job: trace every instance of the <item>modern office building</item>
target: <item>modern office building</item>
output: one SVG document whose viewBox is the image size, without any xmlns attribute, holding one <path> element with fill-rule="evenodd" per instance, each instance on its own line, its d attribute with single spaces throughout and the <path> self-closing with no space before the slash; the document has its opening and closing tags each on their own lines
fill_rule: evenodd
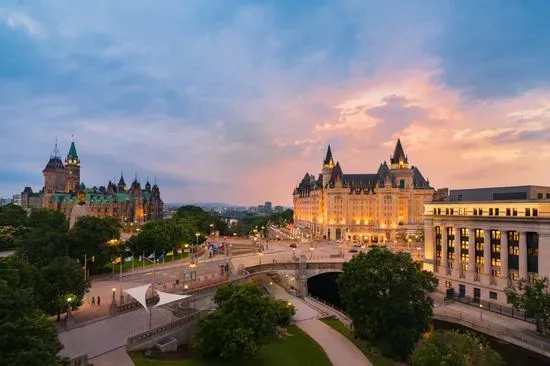
<svg viewBox="0 0 550 366">
<path fill-rule="evenodd" d="M 424 268 L 435 273 L 439 281 L 439 291 L 451 289 L 459 296 L 466 296 L 483 300 L 506 304 L 506 297 L 503 290 L 519 278 L 532 278 L 550 276 L 550 199 L 546 199 L 546 192 L 550 192 L 550 187 L 524 186 L 526 187 L 501 187 L 451 191 L 450 196 L 453 197 L 453 192 L 462 192 L 460 200 L 436 201 L 425 204 L 424 220 L 425 252 Z M 509 200 L 494 200 L 504 195 Z M 528 199 L 518 199 L 519 193 Z M 543 194 L 544 199 L 539 199 L 539 193 Z"/>
<path fill-rule="evenodd" d="M 414 233 L 423 230 L 424 203 L 432 201 L 434 190 L 416 166 L 410 166 L 400 140 L 398 140 L 389 165 L 384 161 L 379 167 L 377 173 L 367 174 L 345 174 L 339 162 L 335 163 L 329 145 L 322 167 L 322 173 L 317 177 L 313 174 L 306 174 L 293 192 L 294 214 L 294 224 L 312 238 L 364 242 L 382 242 L 388 240 L 396 240 L 400 234 Z"/>
</svg>

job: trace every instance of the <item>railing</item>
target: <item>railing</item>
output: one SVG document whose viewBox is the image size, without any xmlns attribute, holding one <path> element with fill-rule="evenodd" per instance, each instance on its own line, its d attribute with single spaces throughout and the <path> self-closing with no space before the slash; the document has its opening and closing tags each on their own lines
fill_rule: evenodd
<svg viewBox="0 0 550 366">
<path fill-rule="evenodd" d="M 181 318 L 177 320 L 167 324 L 160 326 L 134 336 L 127 338 L 127 348 L 131 349 L 135 346 L 141 344 L 167 332 L 175 328 L 177 328 L 194 321 L 198 319 L 201 315 L 201 311 L 197 311 L 192 314 Z"/>
<path fill-rule="evenodd" d="M 352 321 L 351 320 L 349 316 L 344 310 L 329 303 L 317 297 L 312 295 L 313 294 L 308 294 L 308 298 L 309 297 L 322 304 L 329 307 L 345 316 L 348 321 Z"/>
<path fill-rule="evenodd" d="M 461 313 L 457 313 L 453 311 L 449 311 L 439 308 L 432 316 L 438 320 L 454 323 L 457 323 L 482 333 L 499 338 L 503 336 L 516 340 L 523 344 L 517 344 L 520 346 L 542 354 L 546 356 L 550 355 L 550 344 L 531 337 L 527 337 L 522 333 L 509 328 L 507 328 L 492 322 L 489 327 L 482 324 L 482 313 L 480 313 L 480 317 L 473 316 Z"/>
<path fill-rule="evenodd" d="M 524 311 L 518 310 L 512 307 L 505 306 L 476 298 L 474 298 L 467 296 L 461 296 L 454 294 L 451 300 L 452 300 L 468 305 L 481 308 L 482 304 L 482 310 L 484 310 L 503 315 L 509 317 L 525 321 L 534 324 L 536 323 L 534 319 L 529 317 Z"/>
</svg>

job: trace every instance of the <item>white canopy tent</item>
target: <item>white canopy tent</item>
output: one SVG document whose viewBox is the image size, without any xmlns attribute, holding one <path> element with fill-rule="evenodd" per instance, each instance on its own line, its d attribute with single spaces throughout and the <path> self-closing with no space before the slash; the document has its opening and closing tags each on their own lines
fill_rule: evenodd
<svg viewBox="0 0 550 366">
<path fill-rule="evenodd" d="M 131 296 L 143 306 L 146 311 L 150 311 L 147 306 L 146 299 L 147 292 L 151 285 L 149 284 L 124 290 L 124 292 Z M 155 290 L 159 297 L 159 301 L 154 307 L 165 305 L 173 302 L 182 300 L 191 297 L 191 295 L 180 295 L 167 293 Z"/>
</svg>

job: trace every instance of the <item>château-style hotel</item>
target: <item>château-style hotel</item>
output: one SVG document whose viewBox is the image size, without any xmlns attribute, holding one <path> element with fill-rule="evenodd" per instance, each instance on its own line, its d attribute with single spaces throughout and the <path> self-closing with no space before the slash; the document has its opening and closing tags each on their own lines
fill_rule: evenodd
<svg viewBox="0 0 550 366">
<path fill-rule="evenodd" d="M 432 200 L 434 190 L 416 166 L 410 166 L 400 140 L 398 140 L 389 165 L 384 161 L 379 167 L 377 173 L 365 174 L 345 174 L 339 162 L 335 163 L 329 146 L 322 167 L 322 173 L 317 176 L 307 173 L 293 192 L 294 212 L 294 224 L 313 238 L 319 239 L 355 241 L 360 242 L 380 242 L 396 240 L 399 234 L 415 233 L 423 230 L 424 203 Z"/>
</svg>

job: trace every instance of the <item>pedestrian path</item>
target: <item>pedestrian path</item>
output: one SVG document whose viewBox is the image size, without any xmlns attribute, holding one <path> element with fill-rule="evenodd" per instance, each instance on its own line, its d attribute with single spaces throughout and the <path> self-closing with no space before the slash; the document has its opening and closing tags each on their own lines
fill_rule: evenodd
<svg viewBox="0 0 550 366">
<path fill-rule="evenodd" d="M 122 347 L 117 349 L 95 358 L 89 361 L 95 366 L 134 366 L 134 363 L 126 351 L 126 347 Z"/>
<path fill-rule="evenodd" d="M 346 338 L 338 332 L 322 322 L 318 319 L 311 319 L 297 322 L 297 325 L 315 340 L 324 350 L 331 362 L 333 366 L 362 366 L 373 365 L 357 347 Z"/>
<path fill-rule="evenodd" d="M 303 300 L 289 294 L 280 286 L 273 282 L 269 281 L 267 285 L 272 296 L 278 299 L 289 301 L 296 307 L 296 314 L 294 318 L 295 323 L 321 346 L 334 366 L 368 366 L 372 364 L 356 346 L 341 334 L 318 319 L 326 314 L 321 313 L 318 307 L 314 307 Z"/>
<path fill-rule="evenodd" d="M 86 325 L 59 333 L 59 338 L 64 348 L 60 351 L 60 355 L 72 358 L 87 354 L 90 359 L 111 351 L 118 348 L 126 345 L 127 338 L 143 332 L 149 329 L 149 315 L 145 309 L 139 310 L 125 313 L 94 322 Z M 176 319 L 169 310 L 160 307 L 152 309 L 152 328 L 159 327 Z"/>
</svg>

